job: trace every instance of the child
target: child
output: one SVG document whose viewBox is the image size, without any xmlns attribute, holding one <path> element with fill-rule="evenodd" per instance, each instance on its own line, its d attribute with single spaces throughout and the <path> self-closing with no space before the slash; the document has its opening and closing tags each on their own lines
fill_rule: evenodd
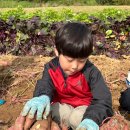
<svg viewBox="0 0 130 130">
<path fill-rule="evenodd" d="M 34 93 L 34 97 L 26 103 L 21 114 L 22 122 L 22 126 L 27 129 L 31 126 L 34 121 L 35 116 L 37 120 L 41 120 L 44 122 L 44 126 L 37 124 L 36 128 L 41 128 L 39 130 L 49 129 L 45 122 L 51 110 L 51 116 L 52 120 L 51 129 L 60 130 L 63 125 L 66 129 L 70 128 L 78 130 L 80 129 L 93 130 L 99 130 L 99 126 L 105 118 L 109 117 L 113 115 L 111 94 L 108 87 L 106 85 L 100 71 L 88 60 L 89 55 L 93 52 L 93 43 L 91 31 L 89 29 L 86 24 L 75 22 L 73 23 L 67 23 L 57 31 L 55 39 L 55 51 L 56 57 L 46 64 L 44 69 L 42 78 L 38 81 Z M 27 126 L 27 121 L 31 122 Z M 22 130 L 22 128 L 20 129 L 17 128 L 17 130 Z M 31 130 L 34 130 L 35 128 L 31 128 Z"/>
</svg>

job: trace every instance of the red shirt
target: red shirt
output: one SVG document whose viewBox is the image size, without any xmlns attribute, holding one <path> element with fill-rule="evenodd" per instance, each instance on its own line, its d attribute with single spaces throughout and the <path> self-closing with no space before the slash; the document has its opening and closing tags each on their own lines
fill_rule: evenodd
<svg viewBox="0 0 130 130">
<path fill-rule="evenodd" d="M 89 106 L 91 103 L 92 99 L 92 95 L 90 89 L 90 87 L 89 87 L 85 77 L 84 76 L 81 72 L 79 72 L 71 76 L 68 76 L 65 80 L 62 73 L 60 69 L 60 67 L 59 66 L 56 70 L 50 69 L 49 72 L 50 75 L 56 90 L 56 93 L 54 95 L 53 103 L 57 102 L 70 104 L 71 105 L 74 107 L 80 106 L 83 105 Z"/>
</svg>

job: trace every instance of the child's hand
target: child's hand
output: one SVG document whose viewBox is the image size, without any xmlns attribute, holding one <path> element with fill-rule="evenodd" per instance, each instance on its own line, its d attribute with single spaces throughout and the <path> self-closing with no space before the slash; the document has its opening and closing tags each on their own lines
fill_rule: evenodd
<svg viewBox="0 0 130 130">
<path fill-rule="evenodd" d="M 21 114 L 23 116 L 27 116 L 28 114 L 28 118 L 33 119 L 36 113 L 37 113 L 36 118 L 38 120 L 42 120 L 42 116 L 45 120 L 48 115 L 49 115 L 50 111 L 50 100 L 48 96 L 44 95 L 43 96 L 37 97 L 35 97 L 28 101 L 25 105 Z"/>
<path fill-rule="evenodd" d="M 84 119 L 79 125 L 76 129 L 77 130 L 99 130 L 99 127 L 93 120 L 89 119 Z"/>
</svg>

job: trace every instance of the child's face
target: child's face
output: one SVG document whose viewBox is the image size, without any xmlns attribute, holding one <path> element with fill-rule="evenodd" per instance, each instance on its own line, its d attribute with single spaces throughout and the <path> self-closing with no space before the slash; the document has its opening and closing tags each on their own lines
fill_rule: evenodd
<svg viewBox="0 0 130 130">
<path fill-rule="evenodd" d="M 87 60 L 87 58 L 82 59 L 78 58 L 73 58 L 60 54 L 59 57 L 59 61 L 60 65 L 64 72 L 64 73 L 68 75 L 72 75 L 82 70 Z"/>
</svg>

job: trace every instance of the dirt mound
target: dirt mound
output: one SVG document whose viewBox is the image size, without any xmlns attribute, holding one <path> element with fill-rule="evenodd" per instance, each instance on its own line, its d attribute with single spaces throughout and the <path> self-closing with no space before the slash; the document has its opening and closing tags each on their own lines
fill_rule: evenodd
<svg viewBox="0 0 130 130">
<path fill-rule="evenodd" d="M 7 130 L 7 126 L 8 128 L 14 121 L 19 114 L 25 102 L 32 97 L 32 96 L 37 79 L 41 77 L 43 69 L 45 63 L 51 59 L 50 57 L 35 56 L 17 57 L 19 56 L 3 55 L 5 56 L 0 56 L 0 60 L 2 60 L 6 61 L 10 63 L 7 67 L 0 67 L 0 98 L 5 99 L 6 103 L 5 104 L 0 106 L 0 130 Z M 130 70 L 130 57 L 124 57 L 126 58 L 120 60 L 114 59 L 109 58 L 105 56 L 91 56 L 90 59 L 101 71 L 112 93 L 113 107 L 115 111 L 119 111 L 119 102 L 120 92 L 126 89 L 125 80 L 128 70 Z M 125 117 L 128 120 L 130 120 L 130 116 L 129 118 L 127 112 L 121 111 L 121 112 Z"/>
</svg>

